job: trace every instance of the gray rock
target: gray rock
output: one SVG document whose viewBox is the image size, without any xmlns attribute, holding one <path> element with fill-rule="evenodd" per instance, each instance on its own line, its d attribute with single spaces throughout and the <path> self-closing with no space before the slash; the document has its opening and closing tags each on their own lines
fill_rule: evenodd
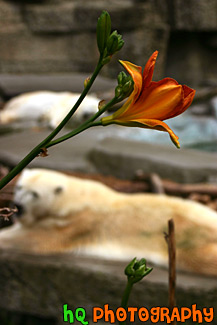
<svg viewBox="0 0 217 325">
<path fill-rule="evenodd" d="M 59 35 L 52 39 L 49 35 L 38 36 L 38 35 L 33 38 L 31 33 L 27 31 L 22 33 L 8 33 L 0 34 L 1 51 L 0 54 L 0 73 L 24 73 L 28 70 L 28 73 L 47 73 L 61 72 L 64 73 L 82 71 L 92 71 L 94 68 L 98 58 L 96 47 L 96 43 L 92 40 L 96 37 L 85 33 L 73 34 Z"/>
<path fill-rule="evenodd" d="M 212 179 L 217 179 L 217 154 L 192 150 L 183 149 L 182 142 L 185 139 L 180 138 L 181 146 L 181 150 L 176 149 L 171 142 L 167 133 L 148 130 L 144 130 L 137 128 L 129 128 L 113 126 L 102 128 L 96 128 L 90 129 L 68 141 L 49 149 L 48 152 L 49 156 L 45 158 L 35 158 L 29 166 L 55 169 L 60 170 L 77 171 L 89 173 L 101 173 L 127 179 L 134 178 L 136 171 L 141 169 L 145 173 L 157 173 L 163 178 L 167 178 L 181 183 L 208 182 Z M 46 136 L 49 134 L 49 131 L 34 132 L 34 130 L 24 130 L 19 133 L 6 134 L 0 138 L 0 163 L 13 167 L 36 145 Z M 180 122 L 180 125 L 177 118 L 176 130 L 179 136 L 185 134 L 185 125 Z M 203 134 L 207 131 L 207 126 L 198 130 L 198 138 L 202 139 Z M 194 123 L 189 122 L 189 129 L 194 131 Z M 188 135 L 186 142 L 192 140 Z M 205 149 L 209 143 L 203 143 Z M 64 134 L 67 130 L 61 132 L 60 136 Z M 217 140 L 211 144 L 216 145 Z M 217 128 L 213 124 L 213 130 Z M 210 125 L 208 129 L 212 133 Z M 142 131 L 146 131 L 145 137 Z M 162 144 L 162 138 L 164 138 L 164 144 Z M 152 143 L 147 143 L 151 139 Z"/>
<path fill-rule="evenodd" d="M 34 320 L 33 316 L 40 321 L 33 323 L 28 322 L 28 324 L 66 324 L 63 321 L 63 304 L 67 304 L 69 309 L 74 310 L 78 307 L 83 307 L 86 311 L 86 317 L 90 325 L 92 325 L 92 307 L 97 306 L 102 308 L 106 303 L 113 310 L 120 306 L 122 294 L 126 284 L 126 277 L 124 274 L 124 268 L 129 261 L 125 262 L 105 260 L 100 260 L 92 258 L 74 256 L 70 254 L 64 255 L 43 256 L 31 255 L 22 255 L 21 253 L 8 251 L 1 251 L 0 260 L 0 295 L 5 298 L 0 300 L 0 306 L 1 310 L 0 315 L 5 311 L 9 312 L 10 316 L 17 313 L 17 320 L 24 319 Z M 217 308 L 217 294 L 216 279 L 203 277 L 195 275 L 178 273 L 177 278 L 177 285 L 176 294 L 178 307 L 188 307 L 196 303 L 198 308 L 210 307 Z M 155 268 L 143 281 L 134 286 L 130 298 L 130 305 L 138 308 L 143 307 L 150 308 L 156 306 L 165 306 L 165 302 L 168 301 L 168 276 L 167 271 Z M 217 324 L 215 317 L 212 324 Z M 97 324 L 105 324 L 104 320 Z"/>
<path fill-rule="evenodd" d="M 141 170 L 145 173 L 156 173 L 163 178 L 173 179 L 175 181 L 182 183 L 207 182 L 211 176 L 217 176 L 217 154 L 207 153 L 183 149 L 178 150 L 174 147 L 168 147 L 154 144 L 144 143 L 121 139 L 113 138 L 106 138 L 91 150 L 89 157 L 90 161 L 95 165 L 97 170 L 103 174 L 112 175 L 122 178 L 133 179 L 137 170 Z"/>
<path fill-rule="evenodd" d="M 40 157 L 36 157 L 30 165 L 30 167 L 49 168 L 51 169 L 87 172 L 92 173 L 97 171 L 88 160 L 86 156 L 96 142 L 96 134 L 95 130 L 90 130 L 80 135 L 55 147 L 50 148 L 48 151 L 49 156 L 44 158 Z M 7 134 L 0 138 L 0 162 L 8 166 L 14 167 L 21 159 L 25 157 L 27 153 L 43 140 L 51 131 L 46 129 L 39 132 L 34 132 L 34 130 L 23 130 L 15 133 Z M 62 136 L 66 131 L 62 131 L 58 136 Z"/>
<path fill-rule="evenodd" d="M 68 51 L 69 57 L 67 58 L 61 57 L 65 65 L 65 69 L 70 69 L 69 65 L 72 61 L 77 63 L 77 68 L 81 71 L 86 69 L 90 70 L 93 65 L 89 64 L 86 58 L 90 52 L 93 53 L 90 58 L 95 59 L 91 62 L 97 61 L 97 49 L 92 46 L 95 42 L 95 32 L 97 19 L 104 8 L 104 4 L 102 1 L 90 2 L 86 1 L 84 6 L 82 2 L 75 2 L 71 3 L 66 1 L 65 3 L 50 5 L 31 5 L 27 6 L 25 11 L 29 28 L 34 32 L 39 33 L 73 33 L 80 32 L 76 39 L 75 35 L 69 43 L 74 44 Z M 116 1 L 115 3 L 107 4 L 106 8 L 110 13 L 112 20 L 112 28 L 121 32 L 125 41 L 125 45 L 122 50 L 122 55 L 126 60 L 130 60 L 144 66 L 149 56 L 157 49 L 162 53 L 158 62 L 158 73 L 157 77 L 162 77 L 163 72 L 169 34 L 168 26 L 163 22 L 162 18 L 151 1 L 134 6 L 131 1 L 123 2 Z M 110 64 L 103 69 L 102 74 L 109 77 L 116 77 L 120 67 L 118 63 L 113 60 Z M 76 57 L 84 59 L 85 65 L 77 61 Z M 51 71 L 51 62 L 47 62 L 46 67 Z M 55 70 L 57 70 L 58 62 L 57 63 Z M 88 53 L 84 52 L 86 48 Z M 44 62 L 41 62 L 42 67 Z"/>
<path fill-rule="evenodd" d="M 0 74 L 0 89 L 3 95 L 8 98 L 25 92 L 29 92 L 39 90 L 63 91 L 82 92 L 84 88 L 84 80 L 88 77 L 88 73 L 74 73 L 70 74 L 69 73 L 65 74 L 60 74 L 34 75 L 30 74 L 26 75 Z M 94 83 L 91 89 L 92 92 L 103 93 L 114 89 L 117 85 L 117 81 L 106 78 L 99 76 Z M 111 95 L 113 97 L 113 91 Z"/>
<path fill-rule="evenodd" d="M 58 33 L 85 31 L 95 31 L 98 17 L 105 8 L 105 3 L 102 1 L 97 1 L 93 2 L 89 1 L 72 1 L 74 2 L 65 1 L 63 2 L 45 5 L 28 5 L 25 9 L 25 15 L 30 29 L 34 32 L 40 33 L 46 32 L 53 33 L 60 32 Z M 110 13 L 112 20 L 112 28 L 122 30 L 126 28 L 138 28 L 145 16 L 147 16 L 146 5 L 140 5 L 139 8 L 134 6 L 132 2 L 128 0 L 124 2 L 116 1 L 106 4 L 106 10 Z"/>
<path fill-rule="evenodd" d="M 67 0 L 10 1 L 0 0 L 0 41 L 1 45 L 0 58 L 0 73 L 28 73 L 60 73 L 92 71 L 98 59 L 95 31 L 98 17 L 103 9 L 109 10 L 112 20 L 112 29 L 116 29 L 124 36 L 125 44 L 120 54 L 116 55 L 116 59 L 130 60 L 143 67 L 148 58 L 155 49 L 160 50 L 157 72 L 154 78 L 158 79 L 164 76 L 170 76 L 192 87 L 215 83 L 217 67 L 215 50 L 216 46 L 217 15 L 216 0 L 171 0 L 134 0 L 121 1 L 115 0 L 108 2 L 104 0 L 77 0 L 73 1 Z M 120 66 L 112 60 L 111 64 L 103 69 L 103 76 L 116 77 L 120 70 Z"/>
<path fill-rule="evenodd" d="M 0 0 L 0 34 L 2 33 L 4 34 L 5 32 L 9 33 L 13 33 L 19 31 L 21 34 L 26 28 L 25 23 L 23 19 L 20 5 L 15 2 L 11 2 L 3 0 Z"/>
<path fill-rule="evenodd" d="M 168 178 L 180 182 L 204 182 L 217 177 L 217 171 L 216 164 L 217 154 L 183 149 L 177 150 L 170 141 L 168 135 L 161 132 L 147 130 L 146 139 L 154 137 L 153 143 L 141 142 L 142 137 L 140 133 L 135 134 L 138 129 L 110 126 L 112 127 L 90 129 L 76 137 L 48 150 L 49 156 L 45 158 L 36 158 L 29 166 L 34 167 L 50 168 L 54 169 L 87 172 L 91 173 L 96 172 L 113 175 L 122 178 L 130 179 L 134 178 L 136 170 L 140 169 L 147 173 L 157 173 L 163 178 Z M 50 132 L 46 131 L 42 132 L 37 132 L 25 130 L 19 133 L 12 133 L 0 138 L 0 163 L 13 167 L 37 144 Z M 157 144 L 161 142 L 155 137 L 156 133 L 160 138 L 165 136 L 165 140 L 168 146 Z M 138 141 L 138 134 L 140 135 L 140 140 Z"/>
<path fill-rule="evenodd" d="M 187 30 L 196 31 L 200 30 L 207 31 L 212 31 L 210 30 L 216 31 L 217 27 L 217 0 L 211 0 L 208 1 L 204 0 L 174 0 L 174 13 L 175 29 L 180 30 Z"/>
<path fill-rule="evenodd" d="M 73 2 L 69 1 L 57 1 L 55 2 L 41 2 L 37 4 L 29 4 L 19 5 L 7 4 L 8 8 L 13 12 L 15 7 L 18 12 L 19 22 L 23 26 L 22 35 L 19 27 L 12 29 L 4 29 L 4 32 L 0 32 L 0 41 L 2 45 L 0 55 L 0 73 L 45 73 L 77 71 L 92 71 L 98 59 L 98 53 L 95 38 L 95 34 L 97 19 L 102 11 L 105 7 L 103 1 L 77 1 Z M 169 32 L 168 25 L 165 25 L 164 18 L 168 11 L 164 9 L 164 15 L 161 15 L 162 10 L 158 11 L 156 3 L 149 1 L 135 5 L 132 1 L 114 1 L 106 5 L 106 8 L 110 13 L 112 20 L 112 28 L 117 29 L 126 36 L 126 44 L 129 44 L 123 48 L 122 56 L 127 60 L 131 60 L 144 66 L 148 58 L 154 50 L 158 49 L 162 52 L 158 62 L 158 77 L 162 76 L 166 54 Z M 120 69 L 118 63 L 112 64 L 102 72 L 105 76 L 116 77 Z M 12 25 L 12 21 L 9 14 L 7 24 Z M 7 17 L 7 13 L 2 6 L 4 16 Z"/>
<path fill-rule="evenodd" d="M 191 105 L 191 106 L 188 111 L 192 114 L 198 116 L 207 116 L 211 114 L 211 109 L 209 104 L 207 103 L 197 103 L 199 104 Z"/>
<path fill-rule="evenodd" d="M 136 63 L 144 68 L 147 61 L 150 56 L 154 51 L 159 50 L 159 53 L 154 74 L 154 80 L 158 80 L 162 78 L 165 68 L 165 63 L 167 51 L 167 44 L 169 36 L 169 32 L 168 25 L 164 24 L 160 24 L 154 28 L 151 26 L 142 27 L 132 31 L 128 31 L 123 33 L 123 39 L 125 40 L 125 44 L 121 51 L 121 57 L 129 61 Z M 102 72 L 103 75 L 109 77 L 116 78 L 117 72 L 123 70 L 118 63 L 117 60 L 112 60 L 109 65 L 105 66 Z M 119 53 L 116 57 L 120 57 Z"/>
<path fill-rule="evenodd" d="M 182 32 L 175 32 L 171 34 L 170 41 L 167 54 L 166 75 L 171 77 L 175 79 L 182 84 L 186 84 L 190 87 L 197 89 L 205 86 L 215 84 L 217 67 L 216 55 L 216 51 L 211 47 L 207 43 L 210 33 L 205 34 L 201 33 L 190 33 L 184 31 Z"/>
<path fill-rule="evenodd" d="M 211 104 L 211 108 L 212 112 L 216 119 L 217 117 L 217 96 L 215 96 L 215 97 L 211 99 L 210 104 Z"/>
<path fill-rule="evenodd" d="M 57 4 L 39 5 L 30 5 L 25 8 L 25 14 L 29 28 L 34 32 L 41 33 L 41 32 L 52 33 L 61 32 L 78 31 L 81 26 L 76 25 L 75 20 L 75 3 L 65 2 L 61 4 Z"/>
</svg>

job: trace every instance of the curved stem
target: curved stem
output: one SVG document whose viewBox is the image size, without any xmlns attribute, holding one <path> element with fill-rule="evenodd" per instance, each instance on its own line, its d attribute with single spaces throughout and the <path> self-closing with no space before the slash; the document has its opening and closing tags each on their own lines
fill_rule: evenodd
<svg viewBox="0 0 217 325">
<path fill-rule="evenodd" d="M 73 137 L 87 129 L 91 127 L 98 126 L 102 125 L 101 121 L 96 122 L 90 123 L 88 124 L 86 123 L 80 126 L 80 127 L 73 131 L 57 139 L 52 141 L 47 145 L 46 144 L 46 148 L 48 148 L 58 144 L 65 141 L 70 138 Z"/>
<path fill-rule="evenodd" d="M 55 129 L 40 143 L 23 159 L 19 162 L 17 166 L 10 171 L 0 182 L 0 189 L 1 189 L 8 183 L 20 172 L 37 156 L 40 154 L 42 148 L 46 148 L 46 146 L 59 132 L 66 124 L 78 108 L 81 103 L 87 94 L 92 85 L 100 71 L 103 66 L 101 58 L 100 58 L 96 68 L 90 80 L 80 96 L 76 103 L 70 111 L 62 121 L 57 127 L 56 129 Z"/>
<path fill-rule="evenodd" d="M 121 303 L 121 307 L 125 308 L 126 310 L 128 303 L 129 297 L 133 286 L 133 282 L 129 280 L 128 280 L 125 290 L 123 294 L 122 300 Z"/>
<path fill-rule="evenodd" d="M 57 139 L 50 142 L 46 145 L 46 148 L 48 148 L 52 146 L 62 142 L 72 137 L 93 126 L 102 125 L 102 124 L 99 120 L 99 122 L 92 123 L 109 108 L 116 104 L 119 100 L 115 97 L 110 101 L 101 109 L 94 115 L 90 118 L 83 124 L 76 129 L 72 131 Z"/>
<path fill-rule="evenodd" d="M 129 278 L 125 289 L 123 295 L 121 303 L 121 307 L 122 307 L 126 310 L 128 303 L 129 298 L 133 285 L 133 283 Z M 119 320 L 119 324 L 122 325 L 126 325 L 126 321 L 120 322 Z"/>
</svg>

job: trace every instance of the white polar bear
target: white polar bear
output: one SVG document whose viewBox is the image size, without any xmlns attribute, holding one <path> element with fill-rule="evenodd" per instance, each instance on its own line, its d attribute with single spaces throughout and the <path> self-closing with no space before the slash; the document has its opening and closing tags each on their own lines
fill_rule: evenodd
<svg viewBox="0 0 217 325">
<path fill-rule="evenodd" d="M 26 93 L 20 95 L 13 98 L 7 102 L 3 109 L 0 113 L 0 124 L 6 124 L 14 122 L 25 121 L 43 122 L 52 128 L 56 128 L 56 127 L 63 119 L 66 115 L 71 109 L 79 98 L 80 94 L 67 92 L 38 91 L 37 91 L 36 92 Z M 98 108 L 98 104 L 100 100 L 94 95 L 87 95 L 74 115 L 70 121 L 72 125 L 75 125 L 82 122 L 89 117 L 97 112 Z"/>
<path fill-rule="evenodd" d="M 24 170 L 17 183 L 14 198 L 15 203 L 22 212 L 18 222 L 9 228 L 0 231 L 0 248 L 17 249 L 22 251 L 41 254 L 70 251 L 109 258 L 126 259 L 136 257 L 144 257 L 153 262 L 162 266 L 167 266 L 167 247 L 163 233 L 167 231 L 167 219 L 174 219 L 176 231 L 177 257 L 177 268 L 200 273 L 217 276 L 217 213 L 201 204 L 179 198 L 169 197 L 165 195 L 149 194 L 129 194 L 119 193 L 96 181 L 81 179 L 50 170 L 40 169 Z"/>
</svg>

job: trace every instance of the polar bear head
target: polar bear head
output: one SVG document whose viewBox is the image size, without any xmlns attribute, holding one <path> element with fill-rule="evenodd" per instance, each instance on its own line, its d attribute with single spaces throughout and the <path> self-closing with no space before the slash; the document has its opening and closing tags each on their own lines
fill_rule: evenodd
<svg viewBox="0 0 217 325">
<path fill-rule="evenodd" d="M 74 222 L 75 218 L 81 213 L 81 214 L 88 210 L 92 210 L 103 209 L 105 200 L 108 203 L 118 196 L 116 193 L 103 184 L 92 180 L 85 179 L 81 179 L 77 177 L 71 176 L 52 170 L 37 168 L 39 169 L 25 169 L 21 174 L 15 186 L 14 199 L 14 203 L 18 208 L 18 219 L 23 225 L 40 226 L 48 225 L 59 226 L 64 226 Z"/>
<path fill-rule="evenodd" d="M 46 219 L 64 216 L 66 214 L 64 210 L 64 195 L 67 191 L 68 183 L 68 177 L 62 173 L 41 169 L 25 169 L 19 178 L 17 183 L 15 187 L 14 198 L 14 204 L 18 207 L 18 212 L 17 216 L 20 222 L 26 225 L 31 225 L 44 219 Z"/>
</svg>

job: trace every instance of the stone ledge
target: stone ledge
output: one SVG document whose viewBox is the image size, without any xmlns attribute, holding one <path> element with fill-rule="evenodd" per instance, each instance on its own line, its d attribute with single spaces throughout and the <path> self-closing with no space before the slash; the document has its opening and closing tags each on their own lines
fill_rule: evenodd
<svg viewBox="0 0 217 325">
<path fill-rule="evenodd" d="M 135 171 L 139 169 L 146 173 L 150 173 L 155 172 L 163 178 L 167 178 L 182 183 L 209 182 L 210 178 L 217 178 L 217 154 L 184 149 L 178 150 L 174 147 L 160 145 L 156 145 L 128 140 L 113 138 L 106 138 L 93 148 L 89 155 L 89 159 L 95 166 L 98 172 L 105 174 L 111 174 L 117 177 L 132 179 L 135 175 Z"/>
<path fill-rule="evenodd" d="M 76 257 L 71 254 L 46 256 L 30 255 L 26 255 L 10 251 L 0 251 L 0 295 L 5 298 L 0 300 L 0 309 L 24 314 L 56 319 L 59 324 L 63 324 L 62 319 L 62 305 L 67 303 L 70 308 L 82 307 L 86 309 L 87 315 L 87 319 L 91 320 L 92 306 L 102 306 L 109 302 L 110 308 L 114 309 L 120 306 L 121 296 L 126 283 L 126 279 L 123 273 L 124 268 L 128 262 L 113 261 L 84 257 Z M 177 289 L 177 306 L 190 306 L 197 303 L 197 308 L 210 307 L 217 308 L 217 286 L 216 279 L 186 274 L 178 274 Z M 155 267 L 152 273 L 139 284 L 135 285 L 130 300 L 130 304 L 137 307 L 144 306 L 148 308 L 155 306 L 165 306 L 168 300 L 167 271 Z"/>
<path fill-rule="evenodd" d="M 89 76 L 88 73 L 74 73 L 72 74 L 53 74 L 40 75 L 28 74 L 24 75 L 8 74 L 0 74 L 0 88 L 1 94 L 7 97 L 11 97 L 25 92 L 29 92 L 39 90 L 64 91 L 80 92 L 83 91 L 84 84 L 84 80 Z M 116 88 L 115 87 L 118 81 L 98 76 L 91 89 L 92 92 L 101 92 Z"/>
<path fill-rule="evenodd" d="M 187 149 L 177 149 L 171 144 L 169 146 L 144 143 L 111 136 L 119 131 L 114 125 L 107 128 L 96 128 L 90 129 L 71 140 L 65 142 L 49 149 L 49 156 L 45 158 L 35 158 L 29 167 L 33 167 L 48 168 L 69 171 L 75 171 L 87 173 L 100 173 L 126 179 L 134 179 L 136 170 L 143 170 L 144 173 L 157 173 L 160 177 L 183 183 L 212 182 L 217 179 L 217 154 Z M 38 132 L 26 129 L 21 132 L 10 133 L 0 137 L 0 163 L 13 167 L 37 144 L 49 134 L 50 130 L 42 130 Z M 60 136 L 67 132 L 63 130 Z"/>
<path fill-rule="evenodd" d="M 94 166 L 87 160 L 86 155 L 95 144 L 97 142 L 95 137 L 97 133 L 90 129 L 86 132 L 76 137 L 71 141 L 66 141 L 60 145 L 50 148 L 48 152 L 49 156 L 44 158 L 39 157 L 34 159 L 30 164 L 29 167 L 36 168 L 47 168 L 66 171 L 90 172 L 96 172 Z M 44 130 L 39 132 L 32 130 L 27 130 L 5 135 L 0 138 L 0 162 L 8 166 L 13 167 L 36 145 L 42 141 L 50 132 L 49 130 Z M 62 136 L 67 130 L 60 132 L 59 136 Z"/>
</svg>

